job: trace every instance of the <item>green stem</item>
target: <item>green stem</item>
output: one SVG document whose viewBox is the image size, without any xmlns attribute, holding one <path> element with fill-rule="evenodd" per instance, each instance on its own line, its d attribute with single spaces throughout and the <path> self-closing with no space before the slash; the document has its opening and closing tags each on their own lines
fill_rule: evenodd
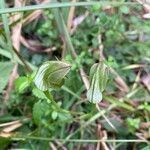
<svg viewBox="0 0 150 150">
<path fill-rule="evenodd" d="M 26 61 L 14 47 L 13 48 L 13 49 L 15 53 L 19 59 L 23 64 L 28 72 L 31 73 L 32 71 L 31 67 L 28 65 Z"/>
<path fill-rule="evenodd" d="M 48 90 L 44 91 L 45 96 L 46 96 L 56 109 L 60 111 L 62 110 L 54 100 L 52 96 Z"/>
<path fill-rule="evenodd" d="M 131 143 L 129 142 L 134 143 L 132 142 L 137 143 L 148 143 L 148 141 L 146 140 L 140 139 L 142 140 L 136 139 L 117 139 L 119 140 L 115 139 L 117 140 L 111 139 L 99 139 L 101 140 L 97 139 L 68 139 L 67 141 L 64 139 L 56 139 L 44 137 L 27 136 L 19 137 L 15 136 L 17 137 L 13 136 L 15 137 L 13 137 L 10 139 L 16 141 L 20 140 L 29 139 L 36 140 L 51 141 L 69 142 L 84 143 L 94 143 L 101 142 L 114 143 L 112 142 L 121 143 Z"/>
<path fill-rule="evenodd" d="M 28 11 L 40 9 L 58 8 L 63 7 L 67 7 L 76 6 L 74 7 L 81 6 L 85 6 L 83 7 L 87 6 L 100 5 L 104 6 L 105 5 L 111 5 L 115 6 L 126 5 L 133 5 L 131 6 L 141 5 L 140 3 L 136 2 L 117 2 L 101 1 L 93 1 L 89 2 L 73 2 L 57 3 L 41 4 L 30 6 L 26 6 L 18 8 L 17 7 L 11 8 L 2 9 L 0 10 L 0 14 L 9 13 L 17 12 Z"/>
<path fill-rule="evenodd" d="M 76 115 L 83 114 L 81 112 L 77 112 L 69 111 L 59 107 L 59 105 L 57 104 L 48 90 L 44 91 L 43 92 L 48 99 L 53 105 L 57 110 L 57 111 L 69 114 Z"/>
</svg>

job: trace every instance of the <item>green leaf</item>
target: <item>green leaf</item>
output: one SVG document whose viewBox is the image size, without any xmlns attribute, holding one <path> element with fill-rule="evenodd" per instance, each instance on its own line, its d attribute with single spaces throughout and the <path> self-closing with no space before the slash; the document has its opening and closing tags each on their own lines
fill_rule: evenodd
<svg viewBox="0 0 150 150">
<path fill-rule="evenodd" d="M 113 104 L 115 104 L 120 107 L 130 111 L 134 111 L 135 109 L 133 107 L 126 103 L 118 100 L 118 99 L 115 98 L 110 96 L 109 97 L 107 96 L 103 97 L 109 102 Z"/>
<path fill-rule="evenodd" d="M 71 121 L 72 120 L 72 116 L 70 114 L 61 112 L 62 113 L 58 113 L 58 117 L 60 121 L 65 121 L 70 120 Z"/>
<path fill-rule="evenodd" d="M 10 142 L 11 142 L 9 138 L 0 137 L 0 150 L 2 150 L 6 149 Z"/>
<path fill-rule="evenodd" d="M 120 9 L 121 12 L 125 14 L 128 14 L 129 12 L 129 8 L 126 6 L 121 6 Z"/>
<path fill-rule="evenodd" d="M 15 86 L 16 90 L 20 93 L 23 93 L 26 88 L 30 86 L 30 81 L 29 83 L 28 77 L 23 76 L 25 77 L 20 77 L 15 80 Z"/>
<path fill-rule="evenodd" d="M 150 145 L 149 145 L 147 146 L 146 146 L 140 150 L 149 150 L 150 149 Z"/>
<path fill-rule="evenodd" d="M 56 119 L 58 115 L 59 114 L 55 111 L 53 111 L 51 117 L 52 115 L 52 119 L 55 120 L 56 120 Z"/>
<path fill-rule="evenodd" d="M 14 64 L 11 62 L 0 62 L 0 94 L 6 86 L 8 82 L 10 74 L 13 68 Z"/>
<path fill-rule="evenodd" d="M 141 122 L 140 118 L 136 118 L 134 119 L 129 117 L 128 119 L 127 117 L 127 124 L 129 132 L 133 133 L 137 130 L 135 129 L 139 129 L 140 123 Z"/>
<path fill-rule="evenodd" d="M 50 108 L 47 102 L 45 101 L 41 101 L 43 102 L 40 101 L 36 103 L 35 102 L 33 109 L 33 119 L 36 125 L 39 125 L 41 123 L 42 119 L 45 115 L 45 113 L 48 111 L 46 110 L 50 110 Z"/>
<path fill-rule="evenodd" d="M 70 64 L 64 62 L 58 61 L 50 61 L 45 63 L 38 69 L 38 70 L 34 80 L 35 84 L 40 90 L 45 91 L 49 89 L 50 88 L 54 89 L 59 88 L 63 85 L 64 81 L 64 79 L 66 75 L 69 71 L 71 66 L 70 65 Z"/>
<path fill-rule="evenodd" d="M 93 5 L 91 8 L 93 12 L 96 12 L 100 10 L 101 6 L 102 5 L 96 4 L 98 5 Z"/>
<path fill-rule="evenodd" d="M 38 98 L 43 99 L 47 99 L 47 98 L 43 92 L 37 88 L 35 88 L 37 87 L 33 88 L 32 92 L 34 96 L 36 96 Z"/>
</svg>

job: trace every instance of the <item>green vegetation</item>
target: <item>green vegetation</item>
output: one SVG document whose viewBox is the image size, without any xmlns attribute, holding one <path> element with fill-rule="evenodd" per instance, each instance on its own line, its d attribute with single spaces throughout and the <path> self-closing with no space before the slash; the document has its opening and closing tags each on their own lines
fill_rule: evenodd
<svg viewBox="0 0 150 150">
<path fill-rule="evenodd" d="M 8 1 L 0 0 L 0 8 L 0 91 L 0 149 L 53 149 L 64 149 L 72 150 L 77 149 L 124 150 L 149 150 L 150 146 L 149 142 L 150 136 L 150 45 L 150 18 L 148 15 L 150 8 L 146 0 L 144 5 L 138 1 L 127 0 L 113 1 L 84 1 L 68 0 L 63 1 L 51 0 L 51 4 L 44 0 L 34 0 L 28 1 L 22 0 Z"/>
</svg>

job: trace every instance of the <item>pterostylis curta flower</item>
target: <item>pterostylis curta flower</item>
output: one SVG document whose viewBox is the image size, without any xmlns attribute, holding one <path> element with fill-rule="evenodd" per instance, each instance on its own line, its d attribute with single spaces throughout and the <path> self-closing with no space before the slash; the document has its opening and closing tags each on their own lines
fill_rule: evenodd
<svg viewBox="0 0 150 150">
<path fill-rule="evenodd" d="M 42 65 L 40 67 L 37 72 L 34 80 L 35 84 L 40 90 L 45 91 L 51 88 L 52 89 L 56 89 L 61 87 L 64 83 L 65 76 L 66 76 L 69 71 L 71 67 L 72 66 L 68 63 L 60 61 L 49 61 L 47 62 L 46 62 Z"/>
<path fill-rule="evenodd" d="M 103 61 L 100 62 L 95 64 L 91 67 L 90 72 L 90 87 L 87 92 L 87 99 L 91 102 L 95 103 L 99 103 L 102 99 L 102 93 L 105 89 L 107 84 L 108 78 L 108 68 L 106 64 L 105 65 Z"/>
</svg>

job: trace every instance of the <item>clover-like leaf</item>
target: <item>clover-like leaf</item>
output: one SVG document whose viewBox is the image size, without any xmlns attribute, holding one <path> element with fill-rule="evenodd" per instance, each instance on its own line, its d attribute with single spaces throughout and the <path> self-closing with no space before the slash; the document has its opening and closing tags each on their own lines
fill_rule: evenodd
<svg viewBox="0 0 150 150">
<path fill-rule="evenodd" d="M 45 91 L 49 89 L 50 88 L 54 89 L 59 88 L 63 85 L 65 76 L 66 76 L 69 71 L 71 67 L 71 65 L 65 62 L 59 61 L 49 61 L 47 62 L 40 66 L 40 67 L 37 72 L 34 80 L 35 84 L 40 90 Z"/>
</svg>

